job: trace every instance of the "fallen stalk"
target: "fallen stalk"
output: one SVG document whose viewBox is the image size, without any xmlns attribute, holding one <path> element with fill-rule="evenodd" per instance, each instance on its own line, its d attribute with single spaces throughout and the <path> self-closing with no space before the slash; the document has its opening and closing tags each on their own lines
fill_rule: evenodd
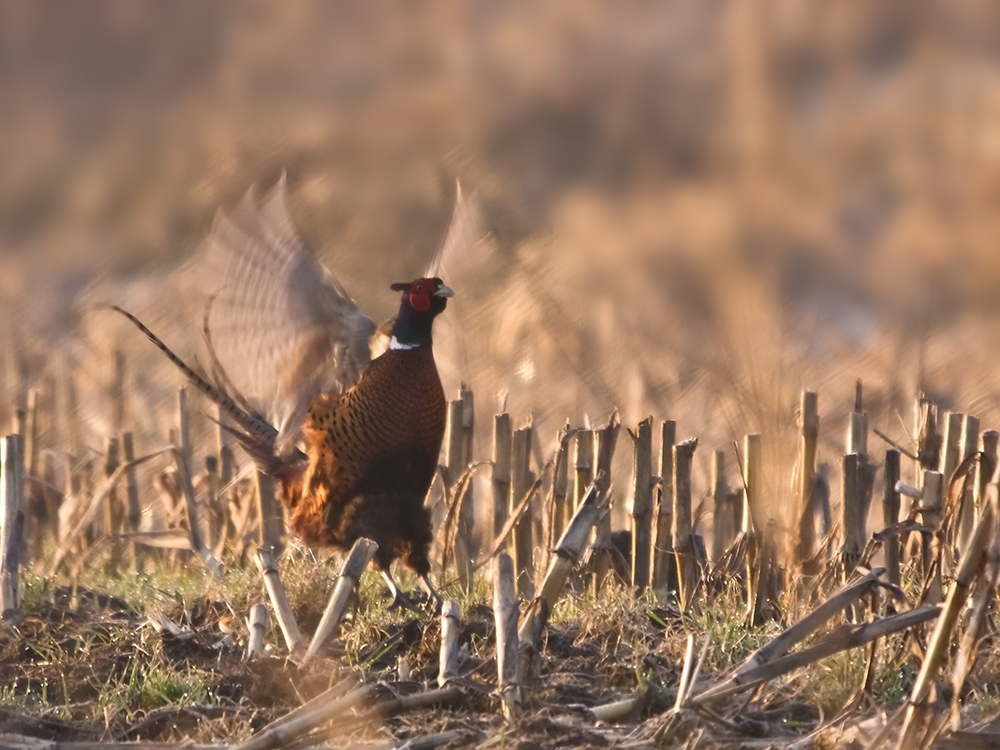
<svg viewBox="0 0 1000 750">
<path fill-rule="evenodd" d="M 994 521 L 997 505 L 995 488 L 991 488 L 990 501 L 985 504 L 980 518 L 966 548 L 963 552 L 958 573 L 948 593 L 943 612 L 937 623 L 916 681 L 913 687 L 898 745 L 899 748 L 919 747 L 919 740 L 929 719 L 931 687 L 948 652 L 952 634 L 969 593 L 969 589 L 994 533 Z"/>
<path fill-rule="evenodd" d="M 448 705 L 456 703 L 465 698 L 462 690 L 458 686 L 421 692 L 399 698 L 376 699 L 369 710 L 339 719 L 336 724 L 335 730 L 339 733 L 354 726 L 363 725 L 375 726 L 384 724 L 386 720 L 410 711 L 421 710 L 433 706 Z M 285 750 L 294 750 L 294 747 L 312 747 L 326 739 L 326 731 L 315 727 L 310 735 L 304 735 L 297 739 L 295 746 L 285 748 Z M 376 683 L 373 687 L 386 687 Z"/>
<path fill-rule="evenodd" d="M 844 625 L 830 633 L 819 643 L 800 652 L 784 656 L 748 669 L 741 669 L 728 680 L 692 698 L 689 703 L 696 706 L 712 703 L 743 691 L 839 652 L 864 645 L 875 639 L 916 626 L 934 619 L 941 613 L 941 607 L 937 605 L 925 605 L 913 610 L 859 625 Z"/>
<path fill-rule="evenodd" d="M 346 713 L 360 704 L 369 702 L 376 694 L 377 689 L 376 685 L 365 685 L 335 700 L 319 703 L 315 699 L 299 709 L 269 725 L 259 733 L 246 742 L 236 746 L 236 750 L 274 750 L 289 746 L 299 737 L 312 731 L 323 724 Z"/>
<path fill-rule="evenodd" d="M 818 607 L 754 653 L 737 670 L 735 676 L 751 671 L 784 655 L 796 644 L 807 637 L 830 619 L 877 586 L 879 577 L 885 572 L 885 568 L 875 568 L 858 580 L 848 584 Z"/>
</svg>

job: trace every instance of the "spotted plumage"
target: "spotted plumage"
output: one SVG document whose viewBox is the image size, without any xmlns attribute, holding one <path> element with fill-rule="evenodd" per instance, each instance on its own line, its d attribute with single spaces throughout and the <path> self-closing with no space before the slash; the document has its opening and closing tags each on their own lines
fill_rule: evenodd
<svg viewBox="0 0 1000 750">
<path fill-rule="evenodd" d="M 400 558 L 422 577 L 430 571 L 426 552 L 431 542 L 430 517 L 422 502 L 434 476 L 444 431 L 446 403 L 429 342 L 409 349 L 391 348 L 373 361 L 356 384 L 342 395 L 324 394 L 313 400 L 303 427 L 309 464 L 297 481 L 282 483 L 282 500 L 290 511 L 290 526 L 308 545 L 345 547 L 363 535 L 379 543 L 376 562 L 385 571 L 393 559 Z M 398 340 L 413 340 L 412 331 L 401 326 L 410 300 L 405 299 L 392 335 Z M 432 319 L 443 307 L 444 296 L 437 311 L 416 312 L 416 317 Z M 451 294 L 449 289 L 435 279 L 437 294 Z"/>
</svg>

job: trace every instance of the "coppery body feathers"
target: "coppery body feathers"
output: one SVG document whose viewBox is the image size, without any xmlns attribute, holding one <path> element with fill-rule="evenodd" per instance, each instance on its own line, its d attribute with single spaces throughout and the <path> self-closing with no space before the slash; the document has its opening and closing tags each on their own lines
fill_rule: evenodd
<svg viewBox="0 0 1000 750">
<path fill-rule="evenodd" d="M 372 362 L 357 384 L 341 396 L 323 395 L 313 401 L 303 428 L 310 462 L 300 481 L 282 484 L 282 499 L 290 511 L 290 525 L 306 544 L 345 547 L 364 534 L 380 544 L 377 559 L 388 561 L 401 556 L 419 575 L 428 573 L 427 548 L 430 542 L 430 523 L 422 504 L 435 471 L 444 430 L 446 402 L 430 348 L 410 350 L 388 351 Z M 405 512 L 393 520 L 389 505 L 402 508 Z"/>
</svg>

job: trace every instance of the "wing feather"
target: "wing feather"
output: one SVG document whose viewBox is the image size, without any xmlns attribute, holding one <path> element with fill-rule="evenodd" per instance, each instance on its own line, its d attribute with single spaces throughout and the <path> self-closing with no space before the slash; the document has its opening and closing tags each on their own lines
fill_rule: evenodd
<svg viewBox="0 0 1000 750">
<path fill-rule="evenodd" d="M 456 183 L 455 205 L 446 235 L 441 247 L 427 268 L 425 275 L 429 277 L 439 277 L 447 281 L 459 276 L 476 275 L 479 264 L 472 249 L 481 238 L 482 232 L 482 221 L 480 205 L 475 195 L 466 197 L 460 183 Z"/>
<path fill-rule="evenodd" d="M 467 195 L 458 184 L 453 215 L 442 246 L 427 268 L 425 275 L 442 279 L 456 291 L 456 297 L 448 302 L 448 315 L 443 315 L 435 322 L 434 337 L 435 356 L 441 378 L 448 393 L 463 383 L 471 384 L 473 374 L 481 370 L 482 359 L 487 355 L 487 343 L 496 335 L 484 321 L 490 319 L 486 307 L 496 296 L 493 292 L 500 280 L 502 264 L 491 243 L 484 236 L 482 210 L 475 194 Z"/>
<path fill-rule="evenodd" d="M 350 386 L 370 362 L 369 340 L 375 326 L 328 271 L 322 267 L 297 235 L 285 204 L 285 178 L 258 203 L 249 192 L 230 214 L 217 216 L 199 273 L 204 293 L 210 297 L 209 325 L 216 356 L 235 387 L 246 397 L 259 405 L 279 430 L 279 446 L 296 438 L 312 399 L 321 393 L 340 392 Z"/>
</svg>

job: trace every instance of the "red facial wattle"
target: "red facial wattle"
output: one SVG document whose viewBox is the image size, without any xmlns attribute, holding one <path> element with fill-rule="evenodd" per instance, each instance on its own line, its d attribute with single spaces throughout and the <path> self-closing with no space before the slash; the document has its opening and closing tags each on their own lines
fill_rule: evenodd
<svg viewBox="0 0 1000 750">
<path fill-rule="evenodd" d="M 430 294 L 420 286 L 411 290 L 409 294 L 409 303 L 414 310 L 421 313 L 426 312 L 430 309 L 431 303 Z"/>
</svg>

